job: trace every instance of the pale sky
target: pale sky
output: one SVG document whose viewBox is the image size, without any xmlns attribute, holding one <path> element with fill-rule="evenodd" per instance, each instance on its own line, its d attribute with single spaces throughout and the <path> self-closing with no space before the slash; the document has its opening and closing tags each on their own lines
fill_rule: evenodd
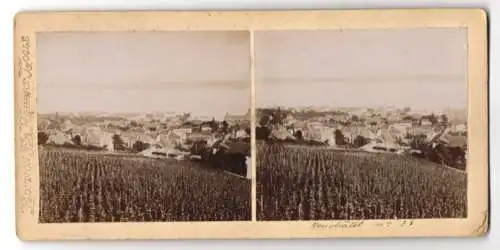
<svg viewBox="0 0 500 250">
<path fill-rule="evenodd" d="M 417 109 L 426 109 L 439 110 L 447 107 L 454 108 L 464 108 L 467 104 L 467 34 L 465 29 L 421 29 L 317 31 L 259 31 L 255 33 L 255 50 L 256 94 L 257 106 L 279 105 L 292 107 L 305 106 L 381 106 L 387 105 L 408 106 Z"/>
<path fill-rule="evenodd" d="M 244 114 L 250 107 L 250 51 L 249 32 L 238 31 L 222 32 L 215 31 L 199 32 L 173 32 L 67 33 L 41 33 L 37 35 L 37 51 L 38 107 L 40 112 L 68 112 L 91 111 L 118 112 L 140 112 L 163 111 L 191 112 L 195 115 L 217 116 L 226 112 Z"/>
</svg>

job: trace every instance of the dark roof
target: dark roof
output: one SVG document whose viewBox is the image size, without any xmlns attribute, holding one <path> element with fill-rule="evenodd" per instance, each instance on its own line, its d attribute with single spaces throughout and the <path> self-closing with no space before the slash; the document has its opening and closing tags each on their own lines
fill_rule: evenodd
<svg viewBox="0 0 500 250">
<path fill-rule="evenodd" d="M 250 155 L 250 144 L 249 142 L 241 141 L 236 141 L 232 142 L 225 143 L 228 144 L 229 148 L 226 152 L 231 154 L 240 153 L 248 155 Z"/>
</svg>

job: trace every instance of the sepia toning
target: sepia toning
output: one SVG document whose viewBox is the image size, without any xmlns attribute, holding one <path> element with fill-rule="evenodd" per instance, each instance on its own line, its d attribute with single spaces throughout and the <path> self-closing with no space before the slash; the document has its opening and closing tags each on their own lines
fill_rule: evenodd
<svg viewBox="0 0 500 250">
<path fill-rule="evenodd" d="M 40 209 L 39 222 L 44 223 L 62 223 L 71 222 L 230 221 L 251 219 L 250 113 L 249 34 L 245 32 L 108 32 L 104 33 L 42 33 L 38 35 L 38 103 L 38 136 L 40 171 Z"/>
<path fill-rule="evenodd" d="M 376 219 L 467 218 L 467 117 L 466 32 L 462 29 L 421 29 L 318 31 L 260 31 L 255 33 L 256 111 L 257 167 L 257 220 L 343 220 Z"/>
</svg>

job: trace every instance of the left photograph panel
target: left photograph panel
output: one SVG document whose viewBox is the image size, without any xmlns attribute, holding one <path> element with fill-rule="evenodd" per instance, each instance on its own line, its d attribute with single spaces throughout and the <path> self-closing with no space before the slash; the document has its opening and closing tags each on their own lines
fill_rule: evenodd
<svg viewBox="0 0 500 250">
<path fill-rule="evenodd" d="M 251 102 L 250 63 L 250 36 L 248 31 L 173 31 L 169 32 L 101 32 L 37 33 L 37 67 L 38 149 L 40 180 L 39 223 L 98 222 L 123 222 L 230 221 L 251 220 L 251 211 L 250 106 Z"/>
</svg>

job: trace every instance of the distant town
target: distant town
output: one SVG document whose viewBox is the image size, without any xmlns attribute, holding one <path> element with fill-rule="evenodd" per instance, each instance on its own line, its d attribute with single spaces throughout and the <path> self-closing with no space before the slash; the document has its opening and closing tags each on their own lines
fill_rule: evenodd
<svg viewBox="0 0 500 250">
<path fill-rule="evenodd" d="M 278 141 L 294 143 L 300 142 L 315 145 L 321 145 L 339 149 L 357 149 L 370 152 L 376 152 L 422 154 L 429 148 L 443 145 L 447 150 L 440 159 L 447 159 L 446 164 L 453 165 L 460 163 L 465 164 L 467 141 L 467 113 L 465 109 L 449 109 L 438 112 L 434 112 L 422 110 L 413 110 L 409 107 L 351 108 L 340 108 L 336 109 L 307 107 L 302 108 L 269 107 L 256 109 L 258 126 L 256 130 L 256 136 L 258 140 L 270 138 Z"/>
<path fill-rule="evenodd" d="M 210 145 L 219 139 L 249 140 L 250 134 L 250 113 L 238 115 L 234 114 L 226 114 L 221 120 L 217 120 L 213 117 L 206 117 L 192 116 L 188 113 L 162 112 L 143 114 L 121 114 L 89 112 L 85 113 L 61 113 L 39 114 L 38 121 L 38 143 L 42 145 L 54 145 L 112 152 L 136 153 L 144 156 L 157 158 L 166 157 L 181 159 L 189 156 L 195 143 L 201 141 L 208 142 Z"/>
<path fill-rule="evenodd" d="M 256 139 L 261 140 L 273 139 L 282 141 L 306 143 L 344 149 L 360 149 L 365 151 L 401 153 L 420 149 L 424 146 L 436 142 L 444 142 L 448 147 L 462 149 L 465 158 L 467 143 L 467 114 L 465 109 L 448 109 L 441 112 L 433 112 L 422 110 L 413 110 L 408 107 L 399 108 L 393 107 L 367 108 L 329 108 L 307 107 L 302 108 L 269 107 L 256 109 Z M 150 157 L 165 157 L 184 158 L 192 154 L 197 142 L 204 142 L 210 146 L 220 138 L 249 140 L 251 132 L 250 126 L 251 116 L 249 111 L 245 114 L 227 114 L 222 118 L 203 116 L 193 116 L 189 113 L 157 112 L 142 114 L 123 114 L 90 112 L 84 113 L 62 113 L 40 114 L 38 120 L 39 144 L 45 144 L 103 150 L 111 152 L 120 152 L 135 153 Z M 460 158 L 461 152 L 455 158 Z"/>
</svg>

